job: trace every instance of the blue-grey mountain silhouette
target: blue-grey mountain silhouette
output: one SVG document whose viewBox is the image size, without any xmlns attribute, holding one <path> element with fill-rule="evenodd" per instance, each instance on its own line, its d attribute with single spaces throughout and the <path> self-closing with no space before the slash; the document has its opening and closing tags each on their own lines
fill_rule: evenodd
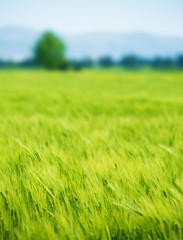
<svg viewBox="0 0 183 240">
<path fill-rule="evenodd" d="M 159 36 L 154 35 L 145 33 L 91 33 L 87 34 L 69 35 L 60 34 L 60 36 L 64 41 L 67 47 L 67 56 L 70 58 L 76 58 L 76 59 L 88 57 L 94 58 L 98 58 L 101 56 L 107 55 L 112 57 L 118 59 L 127 54 L 132 54 L 139 55 L 143 57 L 153 57 L 157 56 L 168 57 L 173 57 L 180 53 L 183 53 L 183 38 L 179 37 Z M 41 32 L 33 29 L 17 27 L 5 27 L 0 29 L 0 58 L 7 59 L 21 59 L 26 58 L 31 56 L 33 46 L 38 37 L 40 36 Z"/>
</svg>

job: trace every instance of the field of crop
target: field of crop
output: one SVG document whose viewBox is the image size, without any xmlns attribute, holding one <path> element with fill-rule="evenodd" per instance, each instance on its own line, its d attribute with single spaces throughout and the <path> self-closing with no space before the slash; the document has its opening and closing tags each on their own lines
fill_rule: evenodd
<svg viewBox="0 0 183 240">
<path fill-rule="evenodd" d="M 162 72 L 146 70 L 132 72 L 121 70 L 99 70 L 95 69 L 78 72 L 58 72 L 18 70 L 0 71 L 0 239 L 20 240 L 93 239 L 119 239 L 126 240 L 168 239 L 172 240 L 183 239 L 183 72 Z"/>
</svg>

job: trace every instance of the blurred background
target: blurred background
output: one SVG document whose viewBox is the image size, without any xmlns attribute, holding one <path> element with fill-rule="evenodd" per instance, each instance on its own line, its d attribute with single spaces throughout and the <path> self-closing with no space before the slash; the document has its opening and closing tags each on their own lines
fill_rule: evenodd
<svg viewBox="0 0 183 240">
<path fill-rule="evenodd" d="M 137 1 L 131 0 L 95 0 L 91 1 L 77 0 L 36 0 L 29 1 L 19 0 L 0 0 L 0 68 L 13 67 L 29 68 L 42 67 L 65 70 L 71 68 L 78 70 L 87 67 L 111 67 L 138 68 L 146 66 L 156 68 L 183 68 L 183 0 L 141 0 Z M 56 63 L 54 64 L 49 64 L 50 61 Z"/>
</svg>

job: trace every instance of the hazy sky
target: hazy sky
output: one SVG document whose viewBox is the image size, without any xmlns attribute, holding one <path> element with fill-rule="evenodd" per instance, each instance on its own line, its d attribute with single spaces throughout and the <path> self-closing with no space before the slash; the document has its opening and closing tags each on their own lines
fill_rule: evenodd
<svg viewBox="0 0 183 240">
<path fill-rule="evenodd" d="M 24 26 L 42 30 L 51 29 L 61 33 L 83 33 L 104 31 L 111 32 L 146 32 L 164 35 L 168 35 L 183 36 L 183 0 L 28 0 L 0 0 L 0 27 L 5 26 Z"/>
</svg>

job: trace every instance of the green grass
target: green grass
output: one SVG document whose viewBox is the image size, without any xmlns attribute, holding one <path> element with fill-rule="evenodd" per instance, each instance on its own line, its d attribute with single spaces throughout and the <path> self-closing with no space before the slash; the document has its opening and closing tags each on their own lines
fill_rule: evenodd
<svg viewBox="0 0 183 240">
<path fill-rule="evenodd" d="M 113 69 L 110 70 L 87 70 L 79 72 L 56 72 L 19 70 L 5 71 L 0 71 L 0 239 L 36 240 L 75 239 L 139 239 L 169 239 L 183 239 L 183 72 L 158 72 L 147 70 L 133 72 Z"/>
</svg>

